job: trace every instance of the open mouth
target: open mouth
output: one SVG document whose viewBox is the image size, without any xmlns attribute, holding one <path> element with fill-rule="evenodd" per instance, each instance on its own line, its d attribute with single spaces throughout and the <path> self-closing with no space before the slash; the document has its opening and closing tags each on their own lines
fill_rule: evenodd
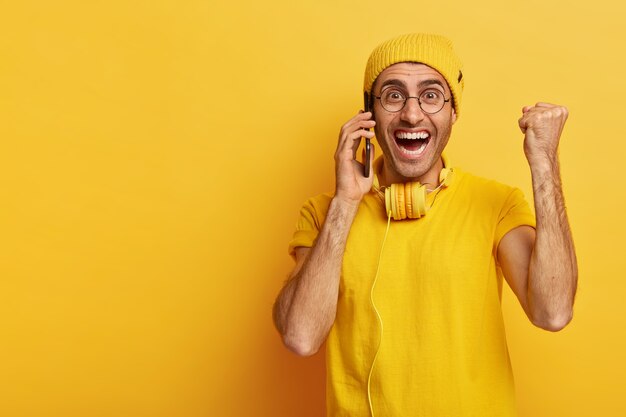
<svg viewBox="0 0 626 417">
<path fill-rule="evenodd" d="M 395 141 L 402 153 L 408 156 L 418 156 L 422 154 L 428 145 L 430 138 L 430 134 L 426 131 L 410 132 L 397 130 L 395 133 Z"/>
</svg>

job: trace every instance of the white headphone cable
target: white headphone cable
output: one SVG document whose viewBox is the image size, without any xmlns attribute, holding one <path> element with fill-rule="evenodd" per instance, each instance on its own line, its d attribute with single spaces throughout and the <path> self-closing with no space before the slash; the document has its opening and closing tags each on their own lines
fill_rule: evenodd
<svg viewBox="0 0 626 417">
<path fill-rule="evenodd" d="M 381 247 L 379 255 L 378 262 L 374 279 L 370 292 L 370 299 L 371 303 L 379 321 L 380 327 L 380 336 L 377 349 L 369 373 L 367 387 L 368 399 L 370 410 L 370 415 L 374 417 L 373 407 L 372 404 L 370 386 L 372 373 L 379 351 L 382 342 L 383 330 L 383 323 L 380 315 L 377 309 L 373 300 L 373 293 L 377 280 L 384 247 L 388 233 L 390 225 L 391 215 L 391 211 L 388 211 L 388 216 L 387 225 L 383 241 Z"/>
</svg>

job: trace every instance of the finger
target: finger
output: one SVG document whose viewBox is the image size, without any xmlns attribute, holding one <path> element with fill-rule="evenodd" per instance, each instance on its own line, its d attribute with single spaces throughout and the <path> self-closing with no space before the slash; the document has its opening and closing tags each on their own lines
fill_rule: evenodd
<svg viewBox="0 0 626 417">
<path fill-rule="evenodd" d="M 368 129 L 374 127 L 376 124 L 377 123 L 373 120 L 369 119 L 367 120 L 359 120 L 354 122 L 351 126 L 354 127 L 364 128 Z"/>
<path fill-rule="evenodd" d="M 346 133 L 349 133 L 353 131 L 357 128 L 370 128 L 375 125 L 375 121 L 371 119 L 371 113 L 367 111 L 366 113 L 358 114 L 345 123 L 342 127 L 340 132 L 340 136 Z M 370 116 L 366 116 L 369 114 Z"/>
<path fill-rule="evenodd" d="M 337 148 L 341 148 L 346 140 L 348 136 L 359 130 L 367 130 L 373 128 L 377 123 L 373 120 L 352 120 L 342 126 L 339 132 L 339 143 L 337 144 Z"/>
<path fill-rule="evenodd" d="M 348 120 L 349 121 L 345 124 L 353 123 L 351 122 L 359 120 L 364 120 L 371 119 L 372 115 L 372 113 L 368 111 L 369 112 L 363 112 L 363 110 L 359 110 L 359 113 L 358 113 L 354 116 Z"/>
<path fill-rule="evenodd" d="M 526 112 L 525 112 L 523 117 L 532 117 L 532 115 L 545 115 L 546 117 L 561 118 L 567 119 L 568 115 L 568 110 L 565 106 L 547 105 L 542 106 L 535 106 L 531 108 Z M 549 104 L 547 103 L 537 103 L 540 104 Z"/>
<path fill-rule="evenodd" d="M 526 121 L 524 117 L 523 117 L 518 120 L 518 124 L 521 131 L 525 134 L 526 132 L 527 125 Z"/>
<path fill-rule="evenodd" d="M 346 135 L 345 139 L 338 150 L 338 152 L 342 158 L 349 159 L 355 159 L 356 153 L 362 137 L 366 137 L 371 139 L 375 134 L 370 131 L 361 129 L 354 132 L 348 135 Z"/>
<path fill-rule="evenodd" d="M 533 106 L 529 105 L 526 106 L 525 105 L 522 109 L 522 112 L 525 113 L 529 111 Z"/>
<path fill-rule="evenodd" d="M 343 133 L 338 144 L 338 148 L 352 147 L 352 142 L 360 140 L 360 138 L 364 137 L 371 138 L 375 136 L 374 132 L 368 129 L 359 129 L 352 132 L 347 132 Z"/>
<path fill-rule="evenodd" d="M 558 107 L 557 105 L 545 102 L 539 102 L 534 106 L 539 107 L 549 107 L 547 108 L 554 107 Z"/>
<path fill-rule="evenodd" d="M 369 116 L 363 116 L 372 113 L 364 113 L 357 116 L 349 120 L 344 126 L 345 130 L 348 131 L 355 129 L 357 127 L 372 127 L 375 125 L 375 121 Z"/>
<path fill-rule="evenodd" d="M 362 132 L 364 133 L 360 135 L 353 139 L 352 144 L 353 159 L 357 159 L 356 158 L 357 151 L 361 143 L 361 140 L 363 137 L 371 139 L 374 135 L 374 133 L 370 131 L 365 130 L 361 130 L 356 132 Z"/>
</svg>

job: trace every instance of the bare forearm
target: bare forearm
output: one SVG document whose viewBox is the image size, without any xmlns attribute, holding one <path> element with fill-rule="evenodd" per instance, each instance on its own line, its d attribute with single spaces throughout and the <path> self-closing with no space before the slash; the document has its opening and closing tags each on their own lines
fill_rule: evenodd
<svg viewBox="0 0 626 417">
<path fill-rule="evenodd" d="M 373 176 L 365 177 L 363 173 L 363 165 L 356 161 L 355 155 L 363 136 L 372 139 L 374 133 L 367 130 L 375 126 L 371 112 L 359 112 L 344 124 L 340 131 L 337 148 L 334 156 L 335 162 L 336 186 L 335 195 L 330 204 L 326 218 L 315 243 L 311 249 L 301 249 L 296 253 L 297 263 L 291 278 L 281 292 L 274 306 L 274 320 L 286 346 L 300 355 L 311 355 L 317 351 L 326 338 L 335 319 L 342 263 L 347 239 L 351 226 L 363 196 L 370 191 L 373 183 Z M 373 169 L 374 146 L 371 146 L 370 173 Z"/>
<path fill-rule="evenodd" d="M 571 320 L 573 306 L 577 285 L 577 262 L 562 191 L 558 159 L 557 155 L 538 163 L 531 163 L 531 168 L 537 224 L 535 244 L 530 262 L 528 282 L 528 303 L 534 322 L 544 328 L 558 330 L 563 327 Z"/>
<path fill-rule="evenodd" d="M 347 239 L 358 205 L 347 203 L 335 197 L 331 202 L 326 219 L 314 246 L 302 267 L 289 281 L 279 295 L 274 308 L 274 319 L 286 345 L 292 350 L 301 355 L 309 355 L 315 353 L 326 338 L 335 318 L 342 261 Z"/>
</svg>

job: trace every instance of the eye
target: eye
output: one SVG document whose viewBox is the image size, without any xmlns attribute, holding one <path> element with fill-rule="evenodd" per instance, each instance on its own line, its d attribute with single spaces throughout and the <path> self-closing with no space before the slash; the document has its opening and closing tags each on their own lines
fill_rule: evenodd
<svg viewBox="0 0 626 417">
<path fill-rule="evenodd" d="M 396 90 L 386 90 L 383 95 L 386 101 L 389 102 L 399 102 L 404 101 L 404 96 L 400 91 Z"/>
<path fill-rule="evenodd" d="M 429 103 L 436 102 L 440 101 L 443 97 L 443 93 L 438 90 L 427 90 L 422 93 L 420 97 L 422 101 L 429 102 Z"/>
</svg>

